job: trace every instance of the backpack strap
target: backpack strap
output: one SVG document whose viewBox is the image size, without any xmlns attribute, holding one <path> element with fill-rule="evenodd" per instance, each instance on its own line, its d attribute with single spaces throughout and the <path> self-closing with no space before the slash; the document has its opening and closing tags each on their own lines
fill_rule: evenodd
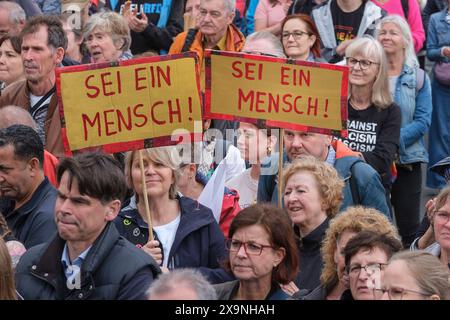
<svg viewBox="0 0 450 320">
<path fill-rule="evenodd" d="M 409 8 L 409 0 L 401 0 L 401 3 L 404 14 L 405 20 L 408 20 Z"/>
<path fill-rule="evenodd" d="M 417 96 L 419 92 L 423 87 L 425 80 L 425 71 L 422 69 L 418 67 L 416 69 L 416 96 Z"/>
<path fill-rule="evenodd" d="M 182 49 L 181 52 L 188 52 L 191 46 L 194 41 L 196 35 L 198 31 L 198 29 L 192 28 L 188 30 L 184 44 Z"/>
</svg>

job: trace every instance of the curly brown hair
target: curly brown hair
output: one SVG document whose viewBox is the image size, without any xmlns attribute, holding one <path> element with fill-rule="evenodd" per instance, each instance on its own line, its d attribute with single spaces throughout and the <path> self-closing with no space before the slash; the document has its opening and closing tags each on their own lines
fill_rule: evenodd
<svg viewBox="0 0 450 320">
<path fill-rule="evenodd" d="M 321 282 L 325 287 L 330 288 L 334 287 L 338 282 L 337 266 L 334 260 L 334 255 L 337 247 L 337 243 L 342 233 L 346 231 L 358 233 L 362 231 L 372 231 L 378 233 L 387 235 L 399 239 L 399 236 L 396 228 L 382 213 L 375 209 L 361 206 L 356 206 L 354 207 L 350 207 L 331 220 L 324 239 L 321 249 L 322 257 L 324 264 L 321 276 Z"/>
<path fill-rule="evenodd" d="M 336 170 L 330 165 L 311 156 L 306 156 L 299 159 L 297 159 L 285 168 L 283 176 L 283 180 L 282 184 L 283 190 L 285 190 L 286 184 L 289 179 L 298 172 L 303 171 L 311 173 L 315 178 L 317 182 L 320 195 L 326 207 L 326 215 L 331 218 L 337 214 L 342 203 L 343 195 L 344 182 L 339 176 Z"/>
</svg>

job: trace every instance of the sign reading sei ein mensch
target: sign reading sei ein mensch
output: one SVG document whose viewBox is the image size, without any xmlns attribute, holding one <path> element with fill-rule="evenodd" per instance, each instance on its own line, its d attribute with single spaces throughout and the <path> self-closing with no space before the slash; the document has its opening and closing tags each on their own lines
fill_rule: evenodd
<svg viewBox="0 0 450 320">
<path fill-rule="evenodd" d="M 201 103 L 198 74 L 197 59 L 195 53 L 184 53 L 186 54 L 149 57 L 117 62 L 57 68 L 57 89 L 63 128 L 62 132 L 66 153 L 99 147 L 108 152 L 119 152 L 142 148 L 149 145 L 159 146 L 177 143 L 173 136 L 175 130 L 182 128 L 185 132 L 195 137 L 194 121 L 201 121 Z"/>
<path fill-rule="evenodd" d="M 206 55 L 206 98 L 205 117 L 232 120 L 250 121 L 255 120 L 265 120 L 268 126 L 346 136 L 347 113 L 348 77 L 348 67 L 280 58 L 207 50 Z"/>
</svg>

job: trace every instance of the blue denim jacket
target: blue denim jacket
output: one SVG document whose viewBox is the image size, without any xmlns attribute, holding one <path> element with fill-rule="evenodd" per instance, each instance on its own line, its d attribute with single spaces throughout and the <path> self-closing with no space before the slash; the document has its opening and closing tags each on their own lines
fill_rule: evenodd
<svg viewBox="0 0 450 320">
<path fill-rule="evenodd" d="M 422 87 L 416 95 L 416 89 L 417 79 L 416 75 L 417 69 L 408 66 L 404 64 L 403 69 L 397 80 L 394 96 L 394 101 L 400 106 L 401 112 L 401 125 L 399 155 L 399 163 L 406 164 L 417 162 L 428 162 L 428 153 L 424 145 L 424 136 L 428 130 L 431 122 L 432 107 L 431 88 L 429 77 L 426 73 Z"/>
<path fill-rule="evenodd" d="M 445 17 L 448 9 L 447 5 L 445 9 L 432 15 L 430 19 L 427 36 L 427 56 L 429 60 L 435 61 L 450 62 L 450 59 L 446 58 L 441 55 L 441 48 L 444 46 L 450 46 L 450 24 L 445 23 Z"/>
</svg>

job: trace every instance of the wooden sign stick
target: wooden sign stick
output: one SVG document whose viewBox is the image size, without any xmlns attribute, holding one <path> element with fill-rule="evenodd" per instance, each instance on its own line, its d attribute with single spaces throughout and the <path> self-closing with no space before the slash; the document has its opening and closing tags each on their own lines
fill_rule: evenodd
<svg viewBox="0 0 450 320">
<path fill-rule="evenodd" d="M 282 183 L 283 163 L 283 158 L 284 138 L 284 129 L 282 128 L 280 129 L 279 144 L 279 153 L 278 174 L 278 207 L 281 208 L 283 207 L 282 200 L 283 200 L 282 193 Z"/>
<path fill-rule="evenodd" d="M 148 241 L 150 241 L 154 239 L 153 235 L 153 231 L 152 226 L 153 228 L 148 200 L 147 190 L 145 178 L 145 172 L 142 153 L 142 150 L 139 150 L 139 159 L 141 172 L 142 182 L 143 196 L 144 200 L 145 212 L 147 218 L 147 222 L 149 231 L 149 237 Z"/>
</svg>

